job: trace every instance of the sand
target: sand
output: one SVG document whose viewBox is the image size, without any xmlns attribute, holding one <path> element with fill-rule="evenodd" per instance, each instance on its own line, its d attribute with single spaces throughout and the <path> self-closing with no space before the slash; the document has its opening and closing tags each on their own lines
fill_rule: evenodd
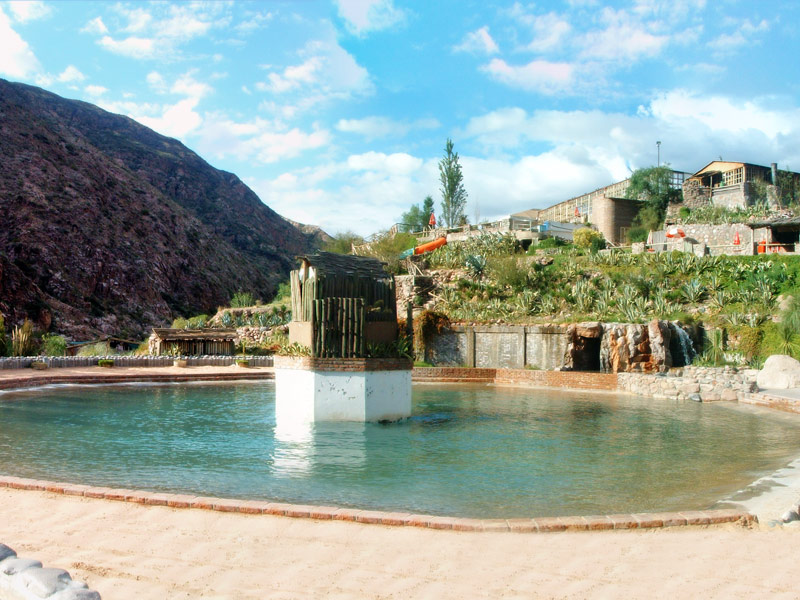
<svg viewBox="0 0 800 600">
<path fill-rule="evenodd" d="M 671 598 L 800 598 L 795 560 L 800 546 L 800 527 L 769 528 L 765 525 L 749 530 L 733 525 L 705 528 L 539 534 L 471 533 L 381 526 L 150 506 L 0 488 L 0 539 L 23 555 L 66 569 L 101 593 L 104 599 L 275 598 Z"/>
</svg>

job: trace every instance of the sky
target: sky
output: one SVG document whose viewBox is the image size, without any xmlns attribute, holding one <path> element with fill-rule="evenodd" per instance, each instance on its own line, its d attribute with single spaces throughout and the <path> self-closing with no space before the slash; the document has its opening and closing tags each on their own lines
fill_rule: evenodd
<svg viewBox="0 0 800 600">
<path fill-rule="evenodd" d="M 651 166 L 660 161 L 690 173 L 719 158 L 800 170 L 800 27 L 800 4 L 794 0 L 657 0 L 536 2 L 356 0 L 165 2 L 80 2 L 0 1 L 0 78 L 24 82 L 128 116 L 165 135 L 179 139 L 215 167 L 235 173 L 273 209 L 287 218 L 320 226 L 332 235 L 350 230 L 364 236 L 388 229 L 413 205 L 432 195 L 438 212 L 441 200 L 438 166 L 448 137 L 459 154 L 468 198 L 466 217 L 474 223 L 549 205 L 626 178 L 634 169 Z"/>
</svg>

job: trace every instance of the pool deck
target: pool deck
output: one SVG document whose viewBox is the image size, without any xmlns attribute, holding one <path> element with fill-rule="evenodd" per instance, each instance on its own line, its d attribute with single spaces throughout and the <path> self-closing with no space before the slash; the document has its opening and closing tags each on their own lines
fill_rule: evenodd
<svg viewBox="0 0 800 600">
<path fill-rule="evenodd" d="M 57 384 L 105 384 L 139 382 L 227 381 L 262 379 L 274 379 L 274 369 L 270 367 L 248 367 L 228 366 L 224 367 L 205 366 L 201 367 L 114 367 L 110 368 L 94 367 L 62 368 L 42 370 L 25 369 L 5 370 L 0 371 L 0 390 L 27 388 Z"/>
</svg>

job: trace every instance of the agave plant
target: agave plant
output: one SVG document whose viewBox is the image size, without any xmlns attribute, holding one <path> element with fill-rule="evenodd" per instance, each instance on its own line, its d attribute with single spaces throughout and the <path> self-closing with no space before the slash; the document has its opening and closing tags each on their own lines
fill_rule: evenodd
<svg viewBox="0 0 800 600">
<path fill-rule="evenodd" d="M 465 265 L 469 273 L 476 279 L 482 279 L 485 273 L 486 267 L 486 257 L 481 255 L 468 255 L 465 260 Z"/>
<path fill-rule="evenodd" d="M 729 324 L 733 326 L 737 326 L 745 324 L 747 321 L 747 314 L 742 312 L 736 311 L 723 315 L 723 319 Z"/>
<path fill-rule="evenodd" d="M 702 301 L 705 296 L 706 291 L 703 285 L 697 279 L 693 279 L 680 287 L 680 293 L 688 303 L 698 303 Z"/>
<path fill-rule="evenodd" d="M 732 298 L 732 294 L 722 289 L 718 289 L 710 298 L 712 305 L 718 309 L 722 309 L 730 302 Z"/>
<path fill-rule="evenodd" d="M 587 281 L 580 279 L 574 284 L 571 291 L 572 298 L 578 311 L 585 313 L 590 312 L 593 304 L 594 304 L 594 299 L 590 285 Z"/>
</svg>

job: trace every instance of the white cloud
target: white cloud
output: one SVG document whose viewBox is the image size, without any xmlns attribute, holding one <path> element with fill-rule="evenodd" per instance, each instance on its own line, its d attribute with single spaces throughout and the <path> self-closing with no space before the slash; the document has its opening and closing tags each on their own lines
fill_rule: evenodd
<svg viewBox="0 0 800 600">
<path fill-rule="evenodd" d="M 52 11 L 51 7 L 47 5 L 41 0 L 11 0 L 7 3 L 11 11 L 14 20 L 20 23 L 25 23 L 29 21 L 37 20 L 48 16 Z"/>
<path fill-rule="evenodd" d="M 510 65 L 503 59 L 495 58 L 481 69 L 495 79 L 507 85 L 530 91 L 550 94 L 565 90 L 572 83 L 575 68 L 572 64 L 564 62 L 551 62 L 543 60 L 534 60 L 524 65 Z"/>
<path fill-rule="evenodd" d="M 568 36 L 572 29 L 571 25 L 563 18 L 555 13 L 550 13 L 539 16 L 531 16 L 523 19 L 531 29 L 534 37 L 525 49 L 536 52 L 547 52 L 556 49 L 564 43 L 564 39 Z"/>
<path fill-rule="evenodd" d="M 115 39 L 107 35 L 98 40 L 99 45 L 114 53 L 133 58 L 153 58 L 159 49 L 154 39 L 131 36 L 123 39 Z"/>
<path fill-rule="evenodd" d="M 467 52 L 477 54 L 483 54 L 490 55 L 499 53 L 499 48 L 497 44 L 490 34 L 487 26 L 484 26 L 475 31 L 467 33 L 461 43 L 453 48 L 454 51 L 461 52 Z"/>
<path fill-rule="evenodd" d="M 0 73 L 16 79 L 28 79 L 40 71 L 40 64 L 30 47 L 12 27 L 8 17 L 0 6 Z"/>
<path fill-rule="evenodd" d="M 108 88 L 98 85 L 87 85 L 83 90 L 89 95 L 96 98 L 108 92 Z"/>
<path fill-rule="evenodd" d="M 336 129 L 341 132 L 358 134 L 369 140 L 388 137 L 403 137 L 413 130 L 435 129 L 441 126 L 435 118 L 421 119 L 411 122 L 393 120 L 387 117 L 371 116 L 360 119 L 340 119 L 336 125 Z"/>
<path fill-rule="evenodd" d="M 109 31 L 103 21 L 101 17 L 98 16 L 88 22 L 81 30 L 81 32 L 86 33 L 102 35 L 107 34 Z"/>
<path fill-rule="evenodd" d="M 170 89 L 171 93 L 183 95 L 199 99 L 209 94 L 213 91 L 212 87 L 205 83 L 195 80 L 193 76 L 196 71 L 190 71 L 180 76 L 175 82 Z"/>
<path fill-rule="evenodd" d="M 100 46 L 114 53 L 137 59 L 151 59 L 174 54 L 179 46 L 188 41 L 206 34 L 214 27 L 226 27 L 230 22 L 230 18 L 225 11 L 229 10 L 230 3 L 214 2 L 208 3 L 195 2 L 175 4 L 152 4 L 145 8 L 131 8 L 121 4 L 114 5 L 114 10 L 125 20 L 125 25 L 112 33 L 99 16 L 89 22 L 81 31 L 102 35 L 97 41 Z"/>
<path fill-rule="evenodd" d="M 330 33 L 331 37 L 308 42 L 298 54 L 301 60 L 298 64 L 290 65 L 278 70 L 271 66 L 265 68 L 272 70 L 265 81 L 256 82 L 255 88 L 262 92 L 267 92 L 280 97 L 281 104 L 267 102 L 263 108 L 272 112 L 279 112 L 288 116 L 313 107 L 321 103 L 368 95 L 374 91 L 374 87 L 366 69 L 357 63 L 354 57 L 342 48 Z"/>
<path fill-rule="evenodd" d="M 164 78 L 158 71 L 153 71 L 148 73 L 146 77 L 146 81 L 150 88 L 158 93 L 162 93 L 166 92 L 168 86 Z"/>
<path fill-rule="evenodd" d="M 161 115 L 156 117 L 142 115 L 138 116 L 130 115 L 136 120 L 162 134 L 170 137 L 183 138 L 196 129 L 202 124 L 203 120 L 200 114 L 195 110 L 198 103 L 198 98 L 187 98 L 177 102 L 173 105 L 167 106 Z"/>
<path fill-rule="evenodd" d="M 203 154 L 221 158 L 232 156 L 240 160 L 249 160 L 269 164 L 281 160 L 294 158 L 307 151 L 321 149 L 329 145 L 331 140 L 330 133 L 325 129 L 315 127 L 310 131 L 303 131 L 296 127 L 291 129 L 281 122 L 258 118 L 242 122 L 233 121 L 223 113 L 206 114 L 203 127 L 196 132 L 197 146 Z"/>
<path fill-rule="evenodd" d="M 57 79 L 59 82 L 66 83 L 72 82 L 81 81 L 85 80 L 85 75 L 73 65 L 69 65 L 62 73 L 58 75 Z"/>
<path fill-rule="evenodd" d="M 406 15 L 404 11 L 395 7 L 392 0 L 337 0 L 339 14 L 345 21 L 347 29 L 353 34 L 361 36 L 369 32 L 383 30 L 404 23 L 406 19 Z"/>
<path fill-rule="evenodd" d="M 669 35 L 656 35 L 648 31 L 646 25 L 632 17 L 625 11 L 616 11 L 610 8 L 605 8 L 602 12 L 602 19 L 606 25 L 605 29 L 588 32 L 584 37 L 583 41 L 584 49 L 581 56 L 594 60 L 602 59 L 620 62 L 636 60 L 643 56 L 653 56 L 659 53 L 669 40 Z"/>
<path fill-rule="evenodd" d="M 737 23 L 737 28 L 733 32 L 721 34 L 714 39 L 708 42 L 708 46 L 718 52 L 723 53 L 734 50 L 749 43 L 755 43 L 759 40 L 757 34 L 765 32 L 769 30 L 770 26 L 768 21 L 762 20 L 756 24 L 747 19 Z"/>
</svg>

